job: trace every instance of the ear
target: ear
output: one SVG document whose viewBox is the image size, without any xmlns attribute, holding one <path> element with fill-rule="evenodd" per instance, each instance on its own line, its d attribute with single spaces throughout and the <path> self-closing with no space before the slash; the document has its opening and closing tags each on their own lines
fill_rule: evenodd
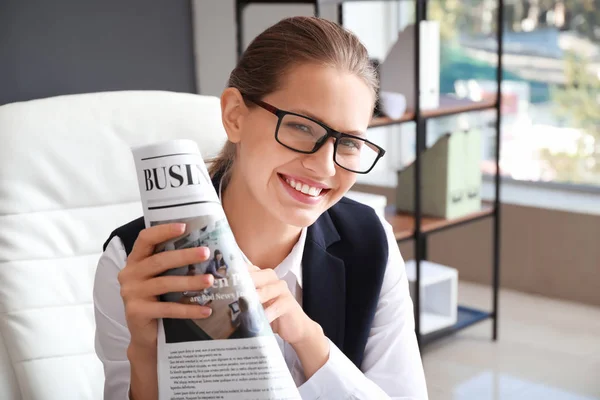
<svg viewBox="0 0 600 400">
<path fill-rule="evenodd" d="M 229 141 L 233 143 L 238 143 L 241 139 L 241 128 L 243 124 L 243 120 L 249 111 L 239 90 L 238 89 L 229 87 L 224 90 L 220 99 L 222 115 L 222 122 L 228 136 Z"/>
</svg>

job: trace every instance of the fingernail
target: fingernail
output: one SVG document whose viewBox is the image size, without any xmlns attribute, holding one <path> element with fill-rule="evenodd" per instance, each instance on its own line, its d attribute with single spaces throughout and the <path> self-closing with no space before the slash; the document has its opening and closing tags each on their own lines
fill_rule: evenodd
<svg viewBox="0 0 600 400">
<path fill-rule="evenodd" d="M 198 247 L 198 252 L 200 256 L 204 257 L 208 257 L 210 253 L 210 250 L 206 247 Z"/>
<path fill-rule="evenodd" d="M 183 233 L 185 231 L 186 225 L 185 223 L 178 223 L 176 226 L 176 232 L 181 233 Z"/>
<path fill-rule="evenodd" d="M 205 280 L 206 284 L 212 286 L 214 283 L 214 276 L 210 274 L 208 274 L 205 276 Z"/>
<path fill-rule="evenodd" d="M 205 307 L 203 310 L 203 314 L 207 317 L 211 315 L 212 313 L 212 309 L 209 307 Z"/>
</svg>

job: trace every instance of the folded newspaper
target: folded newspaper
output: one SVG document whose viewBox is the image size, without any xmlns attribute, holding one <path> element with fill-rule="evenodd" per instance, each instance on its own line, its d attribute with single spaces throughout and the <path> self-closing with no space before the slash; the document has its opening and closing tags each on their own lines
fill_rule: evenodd
<svg viewBox="0 0 600 400">
<path fill-rule="evenodd" d="M 186 229 L 183 235 L 157 246 L 156 252 L 200 246 L 210 248 L 210 259 L 202 263 L 183 266 L 170 270 L 165 274 L 185 276 L 211 273 L 214 277 L 214 286 L 204 290 L 170 293 L 161 296 L 161 300 L 211 307 L 212 313 L 207 319 L 161 319 L 158 325 L 158 375 L 159 399 L 202 400 L 206 399 L 257 400 L 299 400 L 300 396 L 263 310 L 248 270 L 248 263 L 236 243 L 198 147 L 193 140 L 175 140 L 132 149 L 136 167 L 146 227 L 173 222 L 185 222 Z"/>
</svg>

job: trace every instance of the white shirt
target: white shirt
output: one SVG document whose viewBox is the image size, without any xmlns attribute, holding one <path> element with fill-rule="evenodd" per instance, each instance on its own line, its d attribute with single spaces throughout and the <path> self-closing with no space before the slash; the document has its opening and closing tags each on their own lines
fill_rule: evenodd
<svg viewBox="0 0 600 400">
<path fill-rule="evenodd" d="M 428 398 L 423 368 L 414 330 L 413 305 L 410 297 L 404 262 L 401 256 L 390 225 L 382 218 L 389 249 L 389 257 L 378 304 L 366 347 L 363 362 L 360 370 L 330 340 L 330 355 L 325 365 L 306 382 L 301 364 L 292 347 L 275 335 L 287 365 L 298 387 L 303 400 L 331 399 L 336 400 L 381 400 L 385 399 L 404 400 L 424 400 Z M 95 349 L 104 366 L 105 375 L 104 399 L 128 399 L 130 368 L 126 351 L 131 337 L 127 327 L 117 274 L 125 266 L 127 255 L 120 239 L 114 236 L 99 260 L 94 287 L 94 299 L 96 328 Z M 278 277 L 286 282 L 291 292 L 300 303 L 302 296 L 302 257 L 306 236 L 306 227 L 290 253 L 275 270 Z"/>
</svg>

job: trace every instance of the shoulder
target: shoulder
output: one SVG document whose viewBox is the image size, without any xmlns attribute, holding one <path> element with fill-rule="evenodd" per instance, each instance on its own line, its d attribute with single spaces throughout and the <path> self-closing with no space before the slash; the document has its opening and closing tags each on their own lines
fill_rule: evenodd
<svg viewBox="0 0 600 400">
<path fill-rule="evenodd" d="M 106 250 L 108 245 L 115 236 L 119 238 L 127 254 L 131 252 L 133 245 L 139 234 L 145 227 L 144 217 L 140 217 L 125 224 L 117 228 L 110 234 L 108 238 L 105 242 L 103 246 L 103 250 Z"/>
<path fill-rule="evenodd" d="M 342 197 L 334 206 L 329 209 L 346 210 L 360 210 L 364 212 L 371 213 L 375 215 L 375 211 L 370 207 L 357 201 L 351 199 L 347 197 Z"/>
<path fill-rule="evenodd" d="M 346 197 L 344 197 L 327 211 L 342 238 L 342 239 L 351 237 L 349 236 L 365 239 L 366 234 L 374 235 L 377 240 L 385 239 L 384 221 L 377 214 L 373 208 Z"/>
<path fill-rule="evenodd" d="M 118 274 L 125 267 L 128 255 L 139 233 L 144 227 L 144 221 L 142 217 L 129 222 L 115 229 L 109 236 L 103 245 L 103 251 L 99 259 L 95 273 L 93 295 L 95 308 L 103 315 L 110 319 L 124 323 L 125 319 L 120 294 L 120 285 L 118 281 Z"/>
<path fill-rule="evenodd" d="M 368 263 L 374 268 L 384 270 L 388 259 L 389 249 L 386 230 L 382 220 L 372 208 L 356 201 L 344 197 L 327 211 L 327 215 L 318 222 L 324 226 L 329 218 L 340 240 L 334 240 L 328 251 L 340 258 L 344 259 L 347 266 L 356 264 L 360 266 Z"/>
<path fill-rule="evenodd" d="M 357 257 L 362 259 L 362 255 L 368 255 L 381 264 L 385 264 L 389 261 L 395 264 L 402 264 L 402 259 L 392 226 L 384 217 L 377 214 L 373 208 L 348 198 L 344 197 L 327 211 L 327 215 L 330 219 L 339 235 L 339 242 L 334 245 L 347 258 Z M 320 224 L 326 224 L 322 220 Z"/>
</svg>

